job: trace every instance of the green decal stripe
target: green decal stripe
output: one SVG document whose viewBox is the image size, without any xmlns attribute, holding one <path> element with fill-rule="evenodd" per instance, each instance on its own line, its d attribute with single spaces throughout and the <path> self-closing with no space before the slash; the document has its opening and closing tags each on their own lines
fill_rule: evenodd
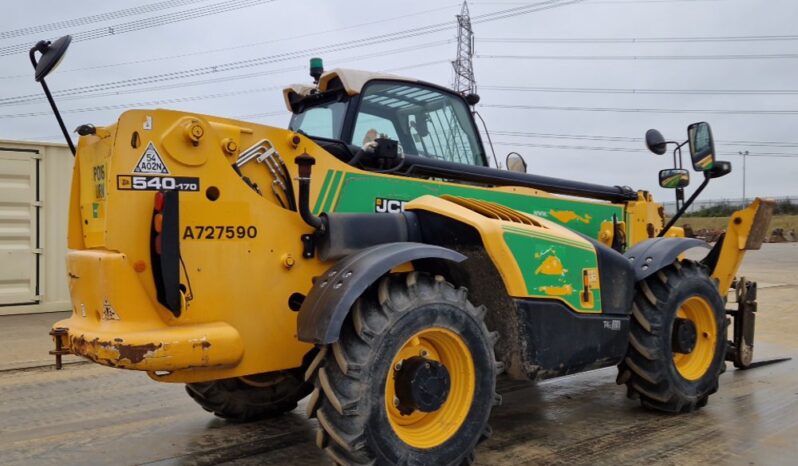
<svg viewBox="0 0 798 466">
<path fill-rule="evenodd" d="M 519 211 L 537 215 L 593 238 L 599 238 L 601 221 L 611 221 L 614 213 L 620 219 L 624 218 L 624 210 L 622 205 L 610 204 L 556 197 L 536 196 L 512 192 L 439 182 L 429 182 L 411 178 L 391 176 L 379 176 L 370 174 L 350 172 L 346 174 L 345 180 L 334 204 L 335 212 L 365 213 L 373 212 L 375 199 L 379 197 L 409 201 L 424 195 L 438 196 L 448 194 L 494 202 Z M 552 210 L 572 210 L 580 216 L 591 215 L 591 223 L 587 224 L 577 221 L 563 222 L 548 214 Z M 627 229 L 631 225 L 627 221 Z"/>
<path fill-rule="evenodd" d="M 340 198 L 340 192 L 343 191 L 347 177 L 347 172 L 343 171 L 345 172 L 341 172 L 342 175 L 340 181 L 340 189 L 331 191 L 332 202 L 330 207 L 327 210 L 331 212 L 337 210 L 338 202 Z"/>
<path fill-rule="evenodd" d="M 587 244 L 567 238 L 559 237 L 553 234 L 543 233 L 536 230 L 527 230 L 511 226 L 503 226 L 503 230 L 506 232 L 528 236 L 535 238 L 540 238 L 590 251 L 594 251 L 594 248 L 592 244 L 588 243 Z"/>
<path fill-rule="evenodd" d="M 318 214 L 321 208 L 322 203 L 327 189 L 334 170 L 328 170 L 327 172 L 320 191 L 318 196 L 313 210 L 314 214 Z"/>
<path fill-rule="evenodd" d="M 332 184 L 326 198 L 322 212 L 328 212 L 336 196 L 337 190 L 342 177 L 343 172 L 337 170 L 332 180 Z"/>
<path fill-rule="evenodd" d="M 564 302 L 575 311 L 582 313 L 602 313 L 600 289 L 590 288 L 594 305 L 588 308 L 581 300 L 581 293 L 583 289 L 583 279 L 582 274 L 584 269 L 597 269 L 597 259 L 595 251 L 577 248 L 567 244 L 558 244 L 545 238 L 522 234 L 515 231 L 505 231 L 504 236 L 505 242 L 512 253 L 521 271 L 530 297 L 546 299 L 556 299 Z M 550 254 L 556 256 L 562 263 L 564 271 L 561 275 L 538 274 L 537 269 Z M 570 286 L 571 292 L 563 294 L 552 294 L 545 292 L 549 288 L 560 288 Z"/>
<path fill-rule="evenodd" d="M 579 241 L 568 238 L 562 237 L 552 233 L 547 233 L 537 230 L 529 230 L 509 225 L 503 225 L 502 227 L 504 231 L 538 238 L 549 239 L 561 243 L 585 249 L 592 250 L 592 245 L 583 243 Z"/>
</svg>

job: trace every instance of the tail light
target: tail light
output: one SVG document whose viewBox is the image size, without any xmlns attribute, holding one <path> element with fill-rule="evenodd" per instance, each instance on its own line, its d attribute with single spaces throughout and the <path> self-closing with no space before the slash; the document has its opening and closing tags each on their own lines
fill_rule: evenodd
<svg viewBox="0 0 798 466">
<path fill-rule="evenodd" d="M 164 192 L 158 192 L 155 194 L 154 207 L 154 211 L 152 228 L 155 234 L 154 243 L 154 248 L 157 255 L 161 255 L 161 234 L 163 230 L 163 212 L 165 201 L 165 196 Z"/>
<path fill-rule="evenodd" d="M 180 315 L 181 308 L 179 223 L 179 191 L 160 191 L 155 193 L 153 208 L 153 216 L 151 226 L 151 260 L 158 301 L 172 312 L 176 317 Z"/>
</svg>

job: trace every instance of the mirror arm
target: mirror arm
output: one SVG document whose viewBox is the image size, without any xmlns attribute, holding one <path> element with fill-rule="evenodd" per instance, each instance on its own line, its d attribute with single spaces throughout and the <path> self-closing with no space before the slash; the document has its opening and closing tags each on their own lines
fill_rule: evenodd
<svg viewBox="0 0 798 466">
<path fill-rule="evenodd" d="M 73 156 L 76 156 L 76 150 L 73 142 L 66 128 L 59 111 L 46 83 L 43 77 L 40 82 L 47 99 L 56 118 Z M 29 50 L 29 57 L 35 71 L 38 63 L 35 57 L 35 52 L 40 49 L 38 44 Z"/>
<path fill-rule="evenodd" d="M 705 172 L 705 178 L 701 185 L 697 189 L 690 197 L 682 206 L 665 226 L 662 231 L 658 235 L 658 237 L 663 237 L 667 232 L 679 219 L 686 211 L 705 188 L 708 184 L 711 178 L 709 177 L 708 172 Z"/>
<path fill-rule="evenodd" d="M 666 143 L 673 144 L 676 146 L 673 151 L 674 168 L 683 168 L 682 157 L 682 153 L 681 149 L 688 141 L 680 143 L 673 141 L 669 141 Z M 677 151 L 678 153 L 678 165 L 677 162 Z"/>
<path fill-rule="evenodd" d="M 676 204 L 677 212 L 684 204 L 684 188 L 680 187 L 675 189 Z"/>
<path fill-rule="evenodd" d="M 496 169 L 499 169 L 498 161 L 496 156 L 490 135 L 485 122 L 477 110 L 473 110 L 473 114 L 477 116 L 481 122 L 489 143 L 493 157 Z"/>
</svg>

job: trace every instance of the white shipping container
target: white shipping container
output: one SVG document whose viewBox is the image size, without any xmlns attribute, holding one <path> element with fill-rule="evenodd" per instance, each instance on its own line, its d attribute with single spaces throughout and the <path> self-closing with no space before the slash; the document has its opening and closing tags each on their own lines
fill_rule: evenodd
<svg viewBox="0 0 798 466">
<path fill-rule="evenodd" d="M 0 140 L 0 315 L 64 311 L 70 309 L 65 262 L 67 246 L 67 231 L 68 209 L 73 157 L 67 146 L 62 144 Z"/>
</svg>

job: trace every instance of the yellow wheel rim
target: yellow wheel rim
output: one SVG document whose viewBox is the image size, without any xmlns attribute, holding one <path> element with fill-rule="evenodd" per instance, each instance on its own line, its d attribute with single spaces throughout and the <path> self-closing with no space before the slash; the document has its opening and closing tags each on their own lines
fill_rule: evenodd
<svg viewBox="0 0 798 466">
<path fill-rule="evenodd" d="M 406 341 L 394 357 L 387 376 L 385 391 L 385 403 L 388 420 L 396 435 L 407 445 L 421 449 L 433 448 L 442 444 L 454 435 L 465 421 L 473 400 L 475 389 L 475 371 L 472 357 L 467 345 L 461 337 L 448 329 L 435 327 L 418 332 Z M 440 362 L 448 370 L 450 378 L 450 389 L 447 399 L 438 410 L 426 413 L 419 411 L 415 411 L 408 415 L 402 415 L 394 404 L 396 395 L 394 383 L 394 368 L 404 360 L 415 356 L 420 356 Z"/>
<path fill-rule="evenodd" d="M 717 339 L 717 326 L 715 316 L 711 306 L 704 298 L 693 296 L 684 301 L 677 312 L 677 317 L 689 320 L 693 323 L 696 329 L 696 343 L 692 352 L 686 354 L 673 352 L 674 365 L 681 376 L 688 380 L 696 380 L 701 378 L 707 371 L 711 365 L 715 355 Z"/>
</svg>

